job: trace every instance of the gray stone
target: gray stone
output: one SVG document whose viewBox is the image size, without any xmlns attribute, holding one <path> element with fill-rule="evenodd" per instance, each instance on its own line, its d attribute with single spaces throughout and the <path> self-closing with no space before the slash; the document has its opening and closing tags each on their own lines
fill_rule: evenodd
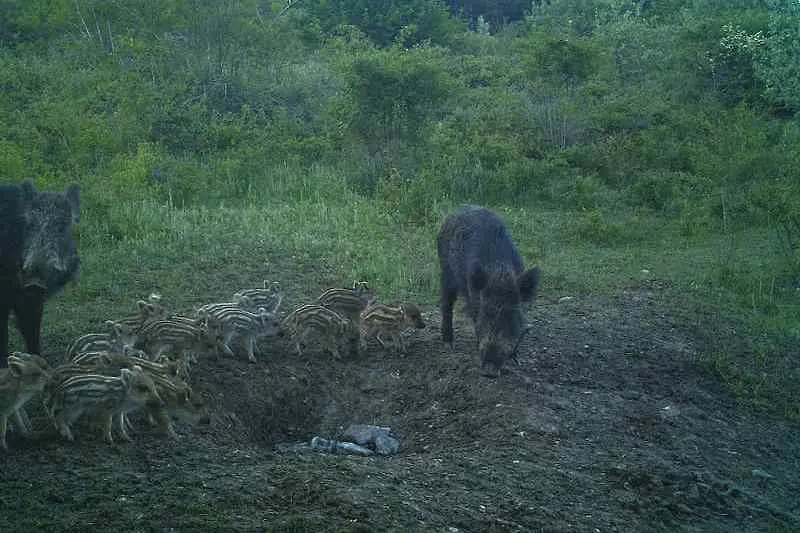
<svg viewBox="0 0 800 533">
<path fill-rule="evenodd" d="M 364 424 L 351 424 L 345 431 L 342 438 L 351 441 L 363 446 L 371 444 L 375 441 L 376 436 L 382 434 L 387 435 L 391 435 L 391 428 Z"/>
<path fill-rule="evenodd" d="M 391 428 L 365 424 L 352 424 L 345 431 L 342 438 L 353 442 L 359 445 L 368 447 L 375 450 L 379 455 L 394 455 L 399 449 L 400 443 L 392 434 Z"/>
<path fill-rule="evenodd" d="M 400 444 L 398 440 L 390 436 L 391 435 L 381 433 L 376 436 L 374 443 L 375 452 L 380 455 L 386 456 L 395 454 L 398 452 Z"/>
</svg>

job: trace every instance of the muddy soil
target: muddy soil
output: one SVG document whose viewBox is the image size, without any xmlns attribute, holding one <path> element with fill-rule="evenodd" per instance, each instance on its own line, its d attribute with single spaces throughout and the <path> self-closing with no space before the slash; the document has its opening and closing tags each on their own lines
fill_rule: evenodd
<svg viewBox="0 0 800 533">
<path fill-rule="evenodd" d="M 455 349 L 442 346 L 438 332 L 438 309 L 425 309 L 430 327 L 410 335 L 407 355 L 387 353 L 375 344 L 357 357 L 338 361 L 312 347 L 300 357 L 284 341 L 263 342 L 257 364 L 238 358 L 201 358 L 192 369 L 192 385 L 204 404 L 199 414 L 175 420 L 179 440 L 165 439 L 137 418 L 134 442 L 105 445 L 94 432 L 78 429 L 76 442 L 65 443 L 34 409 L 35 434 L 27 440 L 10 434 L 10 452 L 0 459 L 0 531 L 257 531 L 582 532 L 709 531 L 729 532 L 800 531 L 800 428 L 795 424 L 738 407 L 734 398 L 697 363 L 708 349 L 677 311 L 667 307 L 658 287 L 638 286 L 613 298 L 594 296 L 539 300 L 528 314 L 535 331 L 526 338 L 519 361 L 495 380 L 480 376 L 472 329 L 457 316 Z M 317 435 L 336 439 L 351 422 L 390 426 L 401 442 L 400 454 L 389 457 L 326 455 L 295 446 Z"/>
</svg>

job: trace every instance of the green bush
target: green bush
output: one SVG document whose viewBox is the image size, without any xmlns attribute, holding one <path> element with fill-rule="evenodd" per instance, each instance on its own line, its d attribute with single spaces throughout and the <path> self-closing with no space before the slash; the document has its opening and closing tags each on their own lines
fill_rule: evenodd
<svg viewBox="0 0 800 533">
<path fill-rule="evenodd" d="M 768 29 L 764 37 L 763 50 L 755 66 L 757 75 L 765 85 L 765 93 L 776 105 L 783 107 L 791 113 L 797 113 L 800 109 L 800 74 L 796 66 L 800 61 L 800 4 L 792 0 L 780 0 L 775 2 L 770 12 Z"/>
<path fill-rule="evenodd" d="M 398 44 L 404 47 L 411 47 L 426 42 L 445 43 L 451 34 L 458 29 L 458 25 L 450 19 L 444 3 L 438 0 L 417 0 L 402 2 L 395 0 L 326 0 L 310 2 L 306 8 L 316 16 L 324 31 L 330 34 L 336 31 L 337 26 L 344 24 L 357 27 L 375 43 L 383 47 Z"/>
<path fill-rule="evenodd" d="M 388 213 L 396 217 L 405 224 L 424 226 L 434 224 L 439 221 L 443 210 L 440 206 L 448 204 L 446 197 L 442 192 L 443 188 L 438 178 L 429 172 L 425 172 L 413 179 L 404 177 L 394 169 L 391 173 L 379 181 L 375 194 L 376 199 Z"/>
<path fill-rule="evenodd" d="M 528 74 L 530 79 L 546 79 L 551 85 L 572 87 L 582 84 L 599 72 L 603 58 L 600 50 L 593 41 L 587 39 L 534 35 L 530 42 L 531 47 L 528 58 Z"/>
<path fill-rule="evenodd" d="M 675 216 L 681 213 L 687 206 L 701 204 L 712 190 L 709 181 L 699 176 L 683 172 L 655 171 L 650 170 L 638 175 L 630 188 L 630 200 L 634 206 L 642 206 L 665 215 Z"/>
<path fill-rule="evenodd" d="M 439 113 L 453 87 L 452 82 L 443 66 L 443 49 L 421 47 L 408 50 L 377 50 L 360 54 L 346 67 L 345 78 L 351 99 L 350 127 L 367 142 L 380 143 L 394 136 L 409 141 L 422 138 L 428 122 Z"/>
<path fill-rule="evenodd" d="M 606 246 L 610 245 L 616 241 L 622 233 L 622 229 L 619 223 L 610 221 L 607 215 L 602 211 L 598 209 L 591 209 L 576 215 L 570 222 L 570 229 L 572 234 L 578 239 L 587 243 L 602 246 Z"/>
<path fill-rule="evenodd" d="M 14 142 L 9 140 L 0 140 L 0 166 L 3 170 L 4 175 L 7 180 L 12 182 L 21 181 L 31 172 L 25 160 L 24 152 L 21 147 Z"/>
</svg>

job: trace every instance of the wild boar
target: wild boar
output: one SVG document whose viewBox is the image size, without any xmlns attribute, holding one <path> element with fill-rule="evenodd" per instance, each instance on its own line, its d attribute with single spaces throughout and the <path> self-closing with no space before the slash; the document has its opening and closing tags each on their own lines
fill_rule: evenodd
<svg viewBox="0 0 800 533">
<path fill-rule="evenodd" d="M 0 186 L 0 367 L 6 366 L 8 355 L 8 320 L 12 310 L 16 317 L 18 329 L 24 338 L 26 353 L 41 354 L 41 341 L 40 336 L 42 315 L 45 301 L 78 275 L 80 262 L 76 245 L 72 235 L 73 229 L 79 221 L 79 185 L 70 184 L 64 192 L 36 191 L 32 180 L 27 180 L 18 186 L 8 185 Z"/>
<path fill-rule="evenodd" d="M 396 307 L 392 307 L 384 304 L 374 304 L 361 313 L 360 322 L 362 329 L 362 342 L 365 346 L 369 339 L 374 338 L 386 349 L 387 345 L 382 335 L 388 336 L 395 349 L 405 353 L 407 347 L 402 335 L 402 331 L 409 328 L 424 329 L 426 325 L 418 307 L 413 304 L 402 304 Z"/>
<path fill-rule="evenodd" d="M 307 304 L 296 309 L 284 318 L 281 324 L 281 330 L 293 339 L 298 354 L 303 354 L 303 344 L 313 337 L 321 342 L 325 349 L 333 354 L 334 358 L 341 359 L 340 349 L 345 345 L 352 346 L 357 340 L 358 331 L 349 320 L 325 306 L 313 304 Z"/>
<path fill-rule="evenodd" d="M 480 206 L 467 205 L 450 214 L 442 224 L 437 239 L 438 256 L 441 269 L 441 332 L 443 341 L 453 345 L 453 307 L 458 295 L 464 299 L 466 313 L 473 323 L 480 353 L 482 374 L 489 377 L 497 377 L 506 361 L 514 357 L 517 346 L 523 332 L 522 302 L 530 301 L 535 297 L 540 276 L 540 268 L 535 267 L 525 271 L 523 262 L 504 222 L 494 213 Z"/>
<path fill-rule="evenodd" d="M 0 448 L 7 451 L 6 434 L 9 416 L 15 416 L 20 430 L 24 435 L 30 432 L 29 421 L 24 413 L 24 406 L 33 395 L 43 390 L 50 377 L 46 363 L 42 359 L 32 355 L 16 352 L 9 359 L 9 368 L 0 369 Z"/>
<path fill-rule="evenodd" d="M 317 299 L 317 303 L 335 311 L 352 322 L 355 326 L 359 325 L 361 312 L 374 303 L 376 299 L 376 294 L 374 290 L 370 288 L 367 282 L 362 281 L 354 283 L 353 289 L 347 288 L 331 288 L 322 293 Z"/>
<path fill-rule="evenodd" d="M 243 341 L 247 351 L 249 361 L 255 363 L 256 359 L 254 354 L 258 338 L 280 335 L 280 320 L 272 313 L 261 307 L 256 314 L 241 308 L 237 303 L 220 303 L 203 306 L 198 312 L 199 319 L 206 325 L 208 331 L 216 336 L 218 345 L 227 356 L 234 356 L 230 344 L 235 337 Z"/>
<path fill-rule="evenodd" d="M 97 374 L 83 374 L 70 377 L 57 385 L 45 407 L 56 427 L 63 436 L 70 441 L 74 440 L 71 428 L 72 423 L 84 414 L 98 416 L 103 423 L 103 434 L 106 442 L 113 443 L 112 424 L 115 419 L 120 435 L 124 440 L 131 441 L 125 426 L 125 417 L 129 413 L 143 407 L 150 409 L 162 409 L 165 405 L 159 394 L 151 377 L 137 365 L 130 369 L 122 368 L 118 377 L 114 377 Z"/>
</svg>

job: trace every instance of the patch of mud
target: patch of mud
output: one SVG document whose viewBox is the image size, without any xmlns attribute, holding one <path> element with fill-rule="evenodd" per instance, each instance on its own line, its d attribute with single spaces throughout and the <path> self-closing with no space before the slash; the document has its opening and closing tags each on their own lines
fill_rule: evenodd
<svg viewBox="0 0 800 533">
<path fill-rule="evenodd" d="M 339 361 L 313 348 L 300 357 L 283 340 L 263 341 L 256 365 L 239 358 L 202 358 L 192 370 L 193 389 L 204 398 L 204 415 L 176 423 L 182 438 L 174 443 L 155 434 L 139 420 L 135 443 L 106 446 L 84 432 L 75 443 L 62 443 L 40 418 L 33 420 L 39 429 L 31 440 L 10 439 L 12 451 L 3 459 L 0 530 L 251 531 L 677 531 L 800 531 L 800 428 L 783 420 L 738 409 L 733 397 L 691 363 L 705 349 L 663 304 L 659 292 L 638 290 L 614 298 L 580 297 L 562 301 L 538 301 L 528 317 L 536 327 L 522 347 L 518 364 L 509 366 L 498 380 L 480 377 L 472 328 L 457 319 L 455 348 L 451 350 L 439 342 L 437 309 L 426 310 L 430 327 L 411 336 L 407 355 L 386 354 L 373 345 L 358 356 Z M 280 451 L 279 443 L 305 441 L 316 435 L 336 439 L 352 422 L 390 426 L 401 443 L 400 454 L 390 457 L 354 457 Z"/>
</svg>

